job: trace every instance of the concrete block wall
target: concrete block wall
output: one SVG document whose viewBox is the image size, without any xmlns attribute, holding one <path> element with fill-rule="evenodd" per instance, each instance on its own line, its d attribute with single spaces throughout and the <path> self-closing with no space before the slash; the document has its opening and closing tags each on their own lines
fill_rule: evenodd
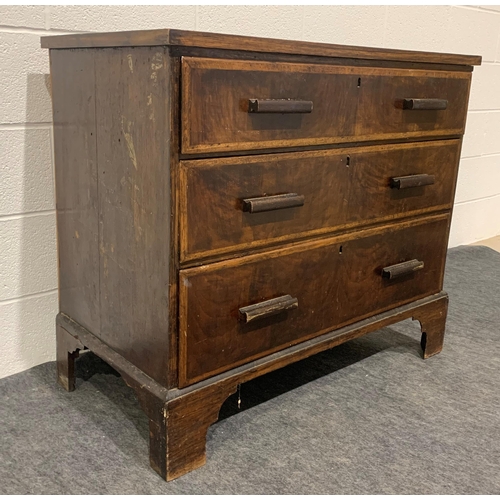
<svg viewBox="0 0 500 500">
<path fill-rule="evenodd" d="M 39 48 L 39 36 L 84 31 L 108 31 L 165 28 L 165 27 L 368 46 L 476 54 L 483 55 L 483 66 L 475 69 L 450 244 L 454 246 L 500 235 L 500 7 L 490 6 L 140 6 L 0 6 L 0 378 L 55 358 L 54 318 L 57 311 L 57 282 L 50 90 L 48 52 Z"/>
</svg>

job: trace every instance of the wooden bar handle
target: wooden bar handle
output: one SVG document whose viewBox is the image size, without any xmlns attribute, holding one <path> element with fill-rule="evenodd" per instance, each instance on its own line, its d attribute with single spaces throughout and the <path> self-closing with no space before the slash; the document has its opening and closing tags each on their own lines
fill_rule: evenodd
<svg viewBox="0 0 500 500">
<path fill-rule="evenodd" d="M 304 100 L 278 99 L 249 99 L 248 104 L 248 113 L 311 113 L 313 109 L 313 102 Z"/>
<path fill-rule="evenodd" d="M 447 109 L 448 101 L 444 99 L 428 98 L 405 98 L 396 102 L 396 107 L 399 107 L 405 110 L 443 110 Z"/>
<path fill-rule="evenodd" d="M 294 298 L 289 295 L 285 295 L 283 296 L 240 308 L 239 311 L 239 320 L 245 323 L 250 323 L 256 320 L 276 315 L 287 310 L 298 308 L 298 299 Z"/>
<path fill-rule="evenodd" d="M 305 199 L 303 195 L 299 195 L 296 193 L 287 193 L 280 195 L 243 199 L 243 211 L 251 213 L 255 213 L 275 210 L 303 206 Z"/>
<path fill-rule="evenodd" d="M 417 174 L 411 175 L 398 177 L 394 177 L 390 179 L 390 187 L 397 189 L 403 189 L 422 186 L 431 185 L 435 183 L 435 176 L 426 174 Z"/>
<path fill-rule="evenodd" d="M 390 280 L 406 275 L 411 274 L 419 270 L 424 268 L 424 262 L 414 259 L 409 261 L 397 264 L 383 268 L 382 273 L 382 277 Z"/>
</svg>

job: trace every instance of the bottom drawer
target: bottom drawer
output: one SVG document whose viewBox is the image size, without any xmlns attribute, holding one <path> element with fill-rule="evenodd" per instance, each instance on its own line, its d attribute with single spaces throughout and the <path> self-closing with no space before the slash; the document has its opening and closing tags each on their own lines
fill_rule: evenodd
<svg viewBox="0 0 500 500">
<path fill-rule="evenodd" d="M 447 245 L 449 215 L 440 215 L 421 220 L 392 225 L 295 245 L 287 248 L 180 271 L 180 297 L 179 382 L 182 387 L 313 337 L 441 290 Z"/>
</svg>

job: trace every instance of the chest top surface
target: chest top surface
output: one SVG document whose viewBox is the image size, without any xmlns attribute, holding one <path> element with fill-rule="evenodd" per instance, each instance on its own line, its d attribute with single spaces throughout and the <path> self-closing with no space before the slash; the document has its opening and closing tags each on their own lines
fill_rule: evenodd
<svg viewBox="0 0 500 500">
<path fill-rule="evenodd" d="M 57 49 L 150 46 L 193 47 L 209 49 L 217 49 L 240 50 L 261 53 L 273 53 L 354 59 L 378 60 L 468 66 L 481 65 L 481 56 L 390 49 L 384 48 L 363 47 L 333 44 L 265 38 L 204 32 L 169 29 L 136 31 L 81 34 L 41 37 L 41 48 Z"/>
</svg>

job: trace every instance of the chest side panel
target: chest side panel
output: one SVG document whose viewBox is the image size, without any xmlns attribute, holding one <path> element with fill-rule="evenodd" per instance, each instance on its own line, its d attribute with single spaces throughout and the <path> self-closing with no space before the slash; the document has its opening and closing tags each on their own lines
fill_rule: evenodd
<svg viewBox="0 0 500 500">
<path fill-rule="evenodd" d="M 168 309 L 170 230 L 170 188 L 168 142 L 170 109 L 169 86 L 169 57 L 164 48 L 96 49 L 96 110 L 98 177 L 100 276 L 101 324 L 100 336 L 103 341 L 159 382 L 166 383 L 168 356 Z"/>
</svg>

